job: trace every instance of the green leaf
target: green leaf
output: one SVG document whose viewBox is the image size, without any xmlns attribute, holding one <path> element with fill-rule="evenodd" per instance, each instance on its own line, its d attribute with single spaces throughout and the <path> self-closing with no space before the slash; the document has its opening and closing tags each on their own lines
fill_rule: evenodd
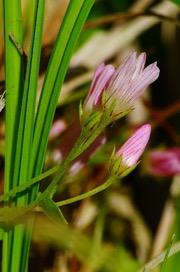
<svg viewBox="0 0 180 272">
<path fill-rule="evenodd" d="M 93 4 L 95 0 L 78 0 L 76 1 L 70 1 L 70 3 L 62 24 L 48 67 L 43 86 L 39 105 L 38 107 L 34 133 L 34 139 L 31 158 L 31 165 L 32 171 L 35 175 L 40 173 L 42 168 L 49 131 L 51 126 L 55 111 L 59 95 L 64 79 L 72 53 L 76 43 L 81 31 L 82 27 Z"/>
<path fill-rule="evenodd" d="M 14 160 L 14 164 L 12 167 L 11 171 L 13 174 L 11 178 L 12 188 L 18 185 L 24 183 L 28 179 L 30 179 L 29 168 L 30 153 L 32 144 L 32 140 L 35 115 L 36 100 L 37 84 L 39 73 L 42 34 L 43 22 L 44 8 L 45 0 L 40 0 L 38 1 L 33 1 L 32 4 L 35 8 L 34 10 L 33 23 L 33 28 L 31 40 L 30 52 L 28 56 L 28 60 L 26 73 L 25 78 L 25 83 L 20 85 L 22 90 L 23 90 L 23 94 L 21 94 L 21 104 L 17 121 L 16 129 L 13 141 L 14 146 L 14 150 L 11 155 Z M 9 262 L 11 265 L 9 269 L 11 270 L 20 272 L 25 270 L 24 266 L 25 260 L 22 256 L 23 253 L 28 250 L 25 246 L 24 238 L 25 232 L 22 226 L 16 226 L 12 233 L 10 233 L 9 245 L 10 251 L 8 255 Z M 23 206 L 27 203 L 27 199 L 28 195 L 23 195 L 16 200 L 16 204 Z M 16 46 L 16 50 L 20 47 L 21 43 L 17 39 Z M 11 39 L 14 36 L 16 42 L 16 37 L 12 31 Z M 17 109 L 18 112 L 18 106 Z"/>
<path fill-rule="evenodd" d="M 36 222 L 35 231 L 35 235 L 36 241 L 43 242 L 50 244 L 60 249 L 65 252 L 69 250 L 83 263 L 88 271 L 118 272 L 135 272 L 139 271 L 139 264 L 126 250 L 122 248 L 109 246 L 106 242 L 101 244 L 101 249 L 98 253 L 98 258 L 96 258 L 95 268 L 94 270 L 90 269 L 92 265 L 90 255 L 93 249 L 94 245 L 94 241 L 92 238 L 92 234 L 88 236 L 76 230 L 71 228 L 67 225 L 61 223 L 57 225 L 52 222 L 47 220 L 47 218 L 41 218 L 37 218 Z M 99 236 L 99 233 L 96 234 Z"/>
<path fill-rule="evenodd" d="M 13 186 L 24 183 L 26 180 L 31 178 L 29 171 L 30 157 L 31 147 L 32 149 L 33 132 L 35 116 L 36 101 L 37 91 L 37 85 L 39 73 L 40 60 L 41 50 L 42 34 L 44 18 L 44 14 L 45 0 L 41 0 L 37 1 L 34 1 L 33 5 L 34 5 L 33 31 L 32 33 L 30 51 L 28 57 L 26 76 L 25 80 L 22 104 L 21 112 L 19 120 L 19 127 L 17 132 L 18 134 L 16 153 L 15 159 L 16 163 L 14 168 Z M 20 198 L 19 201 L 24 202 L 23 198 Z"/>
<path fill-rule="evenodd" d="M 23 36 L 22 21 L 21 4 L 21 0 L 3 0 L 4 16 L 4 32 L 5 54 L 5 74 L 6 96 L 6 117 L 5 115 L 6 123 L 5 152 L 5 173 L 4 192 L 8 192 L 13 186 L 12 178 L 14 171 L 14 166 L 15 162 L 14 157 L 15 151 L 16 133 L 18 125 L 18 120 L 21 108 L 22 86 L 24 78 L 23 71 L 23 66 L 22 57 L 19 53 L 17 49 L 9 37 L 9 34 L 12 33 L 19 45 L 23 46 L 22 45 Z M 9 271 L 9 267 L 10 263 L 8 259 L 10 255 L 10 234 L 8 232 L 4 232 L 3 243 L 3 248 L 2 271 L 4 272 Z"/>
<path fill-rule="evenodd" d="M 30 207 L 5 207 L 0 209 L 0 225 L 1 227 L 6 228 L 12 227 L 12 226 L 21 222 L 22 224 L 22 220 L 31 210 L 32 212 L 32 208 Z"/>
<path fill-rule="evenodd" d="M 5 38 L 4 36 L 5 44 L 5 74 L 6 96 L 6 131 L 5 146 L 6 144 L 5 153 L 5 176 L 4 191 L 7 192 L 13 185 L 12 181 L 12 177 L 14 162 L 14 158 L 13 154 L 15 154 L 14 150 L 16 146 L 14 145 L 16 137 L 16 132 L 18 125 L 18 120 L 20 112 L 21 104 L 22 91 L 21 84 L 23 83 L 22 66 L 22 57 L 19 53 L 16 47 L 12 41 L 9 37 L 10 33 L 12 33 L 18 44 L 22 46 L 23 35 L 22 26 L 21 1 L 17 0 L 12 1 L 10 0 L 4 0 L 3 7 L 4 5 L 4 30 Z"/>
<path fill-rule="evenodd" d="M 49 217 L 54 220 L 56 221 L 54 222 L 63 222 L 67 224 L 67 222 L 65 218 L 60 209 L 52 199 L 48 198 L 44 198 L 39 204 L 43 209 L 43 210 L 47 215 Z"/>
</svg>

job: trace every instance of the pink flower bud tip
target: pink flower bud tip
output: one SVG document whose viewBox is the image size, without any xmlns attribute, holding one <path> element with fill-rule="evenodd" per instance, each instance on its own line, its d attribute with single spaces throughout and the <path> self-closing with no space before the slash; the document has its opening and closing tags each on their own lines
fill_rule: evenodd
<svg viewBox="0 0 180 272">
<path fill-rule="evenodd" d="M 137 163 L 145 148 L 148 142 L 150 135 L 151 131 L 151 127 L 149 124 L 145 124 L 135 131 L 135 132 L 122 146 L 117 152 L 116 155 L 117 157 L 121 157 L 122 161 L 122 164 L 127 167 L 131 167 Z"/>
<path fill-rule="evenodd" d="M 150 168 L 150 172 L 155 175 L 167 177 L 169 176 L 173 176 L 179 174 L 180 174 L 180 149 L 179 147 L 175 147 L 167 150 L 160 150 L 152 151 L 150 154 L 149 158 Z"/>
<path fill-rule="evenodd" d="M 87 98 L 85 99 L 84 106 L 85 110 L 91 110 L 96 107 L 100 106 L 102 103 L 102 94 L 106 93 L 105 94 L 106 98 L 104 107 L 107 108 L 111 106 L 115 101 L 115 106 L 114 113 L 120 113 L 129 109 L 132 108 L 134 102 L 144 91 L 148 86 L 158 78 L 159 74 L 159 69 L 156 62 L 153 63 L 144 68 L 146 59 L 146 53 L 141 53 L 137 58 L 137 53 L 133 52 L 123 61 L 119 68 L 115 69 L 112 65 L 108 65 L 102 64 L 98 67 L 94 75 L 90 89 Z"/>
</svg>

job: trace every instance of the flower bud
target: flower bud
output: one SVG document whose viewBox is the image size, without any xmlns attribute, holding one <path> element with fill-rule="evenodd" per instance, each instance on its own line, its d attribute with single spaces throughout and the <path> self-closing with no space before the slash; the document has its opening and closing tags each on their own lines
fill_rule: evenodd
<svg viewBox="0 0 180 272">
<path fill-rule="evenodd" d="M 126 175 L 134 169 L 138 163 L 138 161 L 144 150 L 148 142 L 150 135 L 151 131 L 151 127 L 149 124 L 145 124 L 135 131 L 133 135 L 125 142 L 119 150 L 112 155 L 111 172 L 113 174 L 121 176 L 121 177 Z"/>
</svg>

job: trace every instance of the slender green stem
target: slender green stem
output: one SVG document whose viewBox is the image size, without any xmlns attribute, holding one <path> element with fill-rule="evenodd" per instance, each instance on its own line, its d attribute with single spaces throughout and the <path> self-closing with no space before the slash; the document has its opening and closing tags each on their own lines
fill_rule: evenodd
<svg viewBox="0 0 180 272">
<path fill-rule="evenodd" d="M 18 216 L 30 212 L 28 211 L 38 210 L 35 208 L 40 205 L 41 207 L 41 202 L 38 201 L 38 199 L 27 206 L 3 208 L 1 208 L 0 213 L 0 218 L 1 223 L 5 223 L 9 221 L 13 222 L 13 220 L 16 220 Z M 115 176 L 111 176 L 102 184 L 97 187 L 96 187 L 89 191 L 74 197 L 57 202 L 54 204 L 58 207 L 59 205 L 59 207 L 71 204 L 82 200 L 97 194 L 101 192 L 109 187 L 116 182 L 119 181 L 119 177 Z M 51 199 L 47 198 L 46 201 L 47 201 Z M 11 218 L 12 216 L 13 218 L 13 219 Z M 16 214 L 15 212 L 16 210 Z"/>
<path fill-rule="evenodd" d="M 58 172 L 59 173 L 63 176 L 62 172 L 65 172 L 66 170 L 65 168 L 68 168 L 70 162 L 82 153 L 93 141 L 102 131 L 103 129 L 108 123 L 104 122 L 101 121 L 101 126 L 98 126 L 98 129 L 94 132 L 92 133 L 91 131 L 89 132 L 93 134 L 89 138 L 88 133 L 84 135 L 83 136 L 84 133 L 81 134 L 75 145 L 71 151 L 68 157 L 68 158 L 65 159 L 63 163 L 54 167 L 50 169 L 38 176 L 26 182 L 25 183 L 14 188 L 8 192 L 0 196 L 0 202 L 4 201 L 8 201 L 12 198 L 16 197 L 17 195 L 18 194 L 23 192 L 30 188 L 32 186 L 38 183 L 47 177 Z M 62 170 L 64 167 L 64 171 L 62 171 Z M 60 176 L 57 178 L 60 179 Z M 67 164 L 67 160 L 69 161 Z M 65 166 L 66 163 L 66 167 Z"/>
<path fill-rule="evenodd" d="M 0 202 L 7 201 L 7 202 L 16 197 L 18 196 L 16 195 L 22 193 L 27 190 L 32 186 L 38 183 L 44 179 L 48 177 L 57 172 L 60 166 L 61 165 L 57 165 L 52 168 L 46 171 L 38 176 L 34 178 L 29 181 L 25 182 L 25 183 L 14 188 L 8 192 L 0 196 Z"/>
<path fill-rule="evenodd" d="M 103 191 L 113 184 L 117 179 L 117 177 L 110 177 L 108 180 L 99 186 L 89 191 L 74 197 L 64 200 L 57 202 L 56 201 L 57 206 L 61 207 L 62 206 L 68 205 L 73 203 L 84 199 L 92 196 Z"/>
<path fill-rule="evenodd" d="M 56 175 L 52 181 L 46 189 L 41 195 L 39 201 L 40 201 L 44 198 L 50 197 L 55 191 L 56 186 L 58 185 L 68 168 L 71 162 L 86 150 L 100 134 L 104 129 L 110 122 L 110 120 L 106 115 L 102 115 L 102 117 L 99 123 L 95 124 L 95 125 L 94 129 L 88 129 L 87 127 L 83 127 L 80 135 L 71 151 L 67 157 L 61 165 Z M 94 124 L 93 120 L 92 121 Z"/>
<path fill-rule="evenodd" d="M 62 164 L 58 165 L 57 165 L 29 181 L 25 182 L 25 183 L 14 188 L 8 192 L 0 196 L 0 202 L 5 201 L 10 201 L 12 197 L 13 198 L 17 196 L 17 194 L 24 192 L 32 186 L 38 183 L 44 179 L 58 172 L 62 174 Z M 103 129 L 106 124 L 104 123 L 105 124 L 101 127 L 99 126 L 97 131 L 86 141 L 87 137 L 88 139 L 88 134 L 86 137 L 82 135 L 81 135 L 70 154 L 68 157 L 69 162 L 70 162 L 83 152 L 91 143 Z M 64 163 L 68 159 L 65 159 Z M 101 126 L 102 124 L 104 122 L 101 122 Z M 68 168 L 68 163 L 67 166 Z"/>
</svg>

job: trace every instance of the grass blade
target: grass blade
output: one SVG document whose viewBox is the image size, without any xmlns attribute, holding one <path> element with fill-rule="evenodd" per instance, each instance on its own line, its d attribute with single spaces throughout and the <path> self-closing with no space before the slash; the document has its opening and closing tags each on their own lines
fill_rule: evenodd
<svg viewBox="0 0 180 272">
<path fill-rule="evenodd" d="M 54 115 L 61 86 L 62 86 L 63 82 L 74 47 L 86 18 L 93 4 L 94 0 L 80 0 L 76 1 L 71 1 L 66 15 L 57 40 L 53 54 L 50 61 L 48 70 L 45 79 L 42 91 L 42 94 L 39 105 L 37 115 L 35 126 L 33 148 L 31 158 L 32 158 L 31 165 L 34 175 L 38 175 L 41 172 L 44 159 L 45 151 L 46 147 L 50 128 Z"/>
<path fill-rule="evenodd" d="M 17 132 L 17 140 L 15 154 L 15 164 L 13 169 L 14 174 L 13 179 L 13 187 L 23 183 L 28 179 L 29 175 L 29 155 L 32 142 L 32 137 L 33 131 L 36 97 L 37 84 L 39 72 L 40 57 L 41 47 L 42 31 L 44 11 L 44 0 L 35 1 L 35 5 L 34 24 L 33 28 L 32 39 L 28 61 L 23 95 L 22 104 L 21 110 L 19 118 L 19 126 Z M 10 243 L 11 245 L 11 253 L 9 253 L 9 258 L 11 261 L 11 267 L 9 271 L 20 271 L 22 265 L 22 261 L 21 257 L 23 245 L 24 231 L 23 226 L 17 226 L 14 231 L 13 235 L 11 235 Z M 24 205 L 27 201 L 27 195 L 22 197 L 18 198 L 17 203 L 19 205 Z"/>
<path fill-rule="evenodd" d="M 16 132 L 20 109 L 21 101 L 21 87 L 23 80 L 22 58 L 17 49 L 9 38 L 9 34 L 12 33 L 18 42 L 18 43 L 22 45 L 23 34 L 22 27 L 21 0 L 15 0 L 14 1 L 8 0 L 4 0 L 3 4 L 4 16 L 4 29 L 5 51 L 5 71 L 6 93 L 6 131 L 5 146 L 6 144 L 5 153 L 5 174 L 4 191 L 7 192 L 13 187 L 12 178 L 12 171 L 14 164 L 14 157 L 13 157 L 16 138 Z M 11 232 L 4 232 L 3 243 L 2 272 L 8 271 L 9 267 L 9 240 L 11 236 Z"/>
</svg>

